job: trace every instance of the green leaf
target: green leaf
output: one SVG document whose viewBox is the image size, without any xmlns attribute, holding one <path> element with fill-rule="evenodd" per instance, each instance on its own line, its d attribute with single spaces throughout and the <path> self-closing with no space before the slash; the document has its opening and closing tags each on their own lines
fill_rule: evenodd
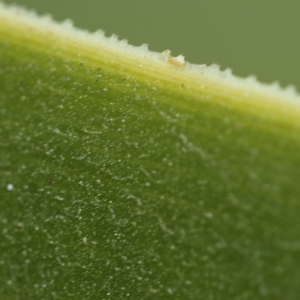
<svg viewBox="0 0 300 300">
<path fill-rule="evenodd" d="M 168 51 L 161 54 L 148 51 L 145 46 L 135 48 L 113 37 L 108 39 L 101 33 L 91 34 L 74 28 L 68 23 L 56 24 L 47 17 L 41 18 L 17 8 L 9 8 L 0 3 L 0 231 L 0 299 L 283 299 L 298 299 L 300 292 L 299 182 L 300 166 L 300 107 L 299 96 L 290 88 L 284 92 L 280 87 L 260 84 L 254 78 L 240 79 L 233 76 L 229 70 L 221 71 L 215 66 L 199 66 L 186 63 L 182 57 L 173 58 Z"/>
</svg>

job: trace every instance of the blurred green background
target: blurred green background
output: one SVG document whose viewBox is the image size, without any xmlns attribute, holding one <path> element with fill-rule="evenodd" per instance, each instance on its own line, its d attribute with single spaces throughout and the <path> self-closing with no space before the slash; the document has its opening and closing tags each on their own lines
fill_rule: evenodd
<svg viewBox="0 0 300 300">
<path fill-rule="evenodd" d="M 6 0 L 5 3 L 17 3 L 36 10 L 40 13 L 51 13 L 57 21 L 69 18 L 73 20 L 76 26 L 94 31 L 101 28 L 109 35 L 115 33 L 121 38 L 127 38 L 132 45 L 149 44 L 150 49 L 155 51 L 172 50 L 173 55 L 183 54 L 189 62 L 202 64 L 218 63 L 224 69 L 228 67 L 232 68 L 234 73 L 240 76 L 256 74 L 260 81 L 267 82 L 279 80 L 283 86 L 293 83 L 300 91 L 300 78 L 299 74 L 300 58 L 300 0 L 161 0 L 48 0 Z"/>
</svg>

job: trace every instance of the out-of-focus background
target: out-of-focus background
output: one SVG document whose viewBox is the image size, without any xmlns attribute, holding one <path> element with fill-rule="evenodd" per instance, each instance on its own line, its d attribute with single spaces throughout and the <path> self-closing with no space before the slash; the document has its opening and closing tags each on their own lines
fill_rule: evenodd
<svg viewBox="0 0 300 300">
<path fill-rule="evenodd" d="M 183 54 L 189 62 L 204 64 L 218 63 L 223 69 L 230 67 L 236 75 L 243 76 L 255 74 L 260 81 L 267 82 L 279 80 L 282 85 L 294 84 L 300 91 L 300 0 L 294 0 L 153 0 L 52 0 L 48 1 L 40 0 L 4 0 L 5 3 L 15 3 L 34 9 L 39 13 L 51 13 L 56 20 L 72 19 L 77 27 L 88 29 L 92 31 L 101 28 L 109 35 L 115 33 L 121 38 L 128 39 L 130 43 L 134 45 L 149 44 L 149 48 L 155 51 L 172 50 L 173 55 Z"/>
</svg>

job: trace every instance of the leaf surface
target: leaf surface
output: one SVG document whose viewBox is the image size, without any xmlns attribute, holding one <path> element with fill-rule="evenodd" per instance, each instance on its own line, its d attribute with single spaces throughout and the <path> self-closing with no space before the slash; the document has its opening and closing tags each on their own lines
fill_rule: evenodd
<svg viewBox="0 0 300 300">
<path fill-rule="evenodd" d="M 57 24 L 47 18 L 42 19 L 17 8 L 9 8 L 0 4 L 0 202 L 0 291 L 1 299 L 269 299 L 298 299 L 300 271 L 299 205 L 300 145 L 299 128 L 300 122 L 299 97 L 292 90 L 284 91 L 279 87 L 263 85 L 252 79 L 240 79 L 213 66 L 195 66 L 184 62 L 182 57 L 173 58 L 168 51 L 162 54 L 149 52 L 145 47 L 135 48 L 114 38 L 105 38 L 102 33 L 90 34 L 73 28 L 68 24 Z"/>
</svg>

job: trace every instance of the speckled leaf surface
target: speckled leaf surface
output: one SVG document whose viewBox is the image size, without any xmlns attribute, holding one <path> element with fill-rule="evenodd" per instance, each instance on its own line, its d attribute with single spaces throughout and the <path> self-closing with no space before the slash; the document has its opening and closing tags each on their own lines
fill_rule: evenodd
<svg viewBox="0 0 300 300">
<path fill-rule="evenodd" d="M 299 182 L 300 164 L 299 104 L 283 103 L 280 110 L 268 102 L 261 108 L 258 100 L 245 102 L 236 100 L 244 97 L 242 93 L 231 91 L 222 94 L 218 89 L 189 86 L 189 81 L 182 79 L 182 70 L 174 65 L 169 67 L 172 78 L 134 66 L 100 49 L 97 53 L 83 44 L 78 46 L 45 32 L 26 28 L 1 20 L 0 26 L 0 298 L 5 300 L 20 299 L 179 299 L 274 299 L 297 300 L 300 293 Z M 285 112 L 285 105 L 295 107 L 291 113 Z"/>
</svg>

